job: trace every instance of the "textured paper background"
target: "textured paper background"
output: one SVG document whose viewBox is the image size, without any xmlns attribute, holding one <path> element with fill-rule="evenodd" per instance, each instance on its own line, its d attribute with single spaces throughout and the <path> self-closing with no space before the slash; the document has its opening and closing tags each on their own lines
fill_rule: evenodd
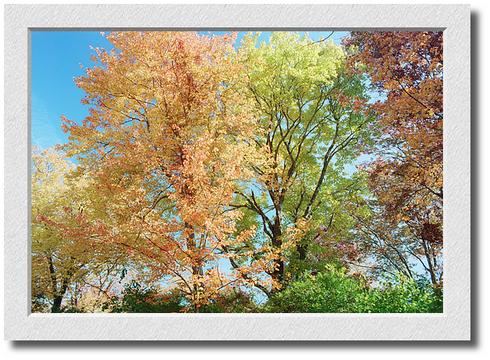
<svg viewBox="0 0 490 360">
<path fill-rule="evenodd" d="M 438 5 L 165 5 L 12 5 L 6 7 L 5 46 L 5 338 L 12 340 L 267 340 L 470 340 L 470 15 L 469 6 Z M 29 31 L 37 29 L 145 29 L 324 29 L 334 30 L 375 29 L 444 30 L 444 242 L 444 314 L 30 314 L 30 220 L 29 166 L 30 152 L 29 98 Z"/>
</svg>

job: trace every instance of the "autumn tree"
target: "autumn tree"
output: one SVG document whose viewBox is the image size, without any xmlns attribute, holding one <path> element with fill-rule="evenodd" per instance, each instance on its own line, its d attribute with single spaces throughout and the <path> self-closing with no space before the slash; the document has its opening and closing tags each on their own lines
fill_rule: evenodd
<svg viewBox="0 0 490 360">
<path fill-rule="evenodd" d="M 120 255 L 96 245 L 90 237 L 84 236 L 82 228 L 86 213 L 91 211 L 87 207 L 86 191 L 91 180 L 86 177 L 70 177 L 75 166 L 59 152 L 52 149 L 37 151 L 32 156 L 32 181 L 31 185 L 32 203 L 32 298 L 34 309 L 42 308 L 49 304 L 51 312 L 60 312 L 63 301 L 77 283 L 86 283 L 87 279 L 95 273 L 99 274 L 102 267 L 109 266 L 111 270 L 106 272 L 106 277 L 111 277 L 118 266 L 123 262 Z M 107 290 L 102 283 L 98 289 Z"/>
<path fill-rule="evenodd" d="M 442 258 L 443 156 L 443 63 L 442 32 L 354 32 L 345 42 L 352 54 L 349 61 L 352 72 L 368 72 L 374 90 L 378 91 L 380 99 L 371 107 L 377 112 L 382 131 L 375 154 L 376 160 L 369 168 L 369 186 L 377 200 L 372 209 L 380 219 L 364 223 L 364 230 L 369 231 L 373 237 L 367 237 L 380 245 L 375 252 L 380 258 L 391 252 L 395 261 L 408 273 L 410 267 L 402 262 L 412 258 L 427 272 L 433 285 L 438 286 L 442 285 Z M 384 226 L 379 225 L 384 221 Z"/>
<path fill-rule="evenodd" d="M 245 191 L 239 192 L 233 207 L 244 209 L 249 221 L 256 221 L 259 231 L 255 245 L 244 249 L 234 248 L 236 258 L 242 257 L 251 264 L 264 258 L 273 265 L 266 273 L 271 277 L 273 287 L 265 292 L 269 295 L 283 287 L 295 272 L 294 267 L 304 266 L 312 242 L 329 227 L 342 221 L 342 195 L 355 185 L 348 168 L 356 159 L 362 146 L 369 143 L 370 133 L 367 125 L 372 118 L 364 109 L 368 98 L 361 75 L 348 75 L 344 70 L 345 56 L 341 48 L 328 41 L 313 41 L 306 35 L 302 36 L 295 33 L 273 32 L 268 43 L 257 43 L 258 34 L 251 34 L 244 39 L 239 50 L 241 60 L 246 67 L 247 85 L 247 95 L 253 100 L 260 130 L 252 140 L 268 161 L 253 166 L 254 180 Z"/>
<path fill-rule="evenodd" d="M 86 92 L 85 103 L 90 104 L 90 115 L 80 123 L 65 119 L 64 127 L 71 137 L 66 149 L 79 159 L 79 172 L 90 173 L 95 182 L 92 207 L 98 211 L 100 227 L 92 234 L 99 241 L 112 244 L 134 258 L 143 261 L 155 280 L 164 281 L 184 292 L 194 312 L 215 297 L 221 289 L 245 281 L 242 276 L 222 270 L 223 248 L 246 241 L 254 233 L 252 227 L 237 234 L 235 225 L 242 215 L 239 211 L 228 207 L 241 182 L 252 176 L 247 163 L 261 161 L 249 141 L 255 134 L 255 118 L 247 98 L 240 94 L 243 80 L 243 66 L 236 61 L 236 52 L 233 46 L 234 35 L 209 37 L 192 32 L 113 32 L 106 36 L 115 48 L 109 51 L 98 49 L 93 59 L 98 65 L 88 69 L 86 75 L 77 79 L 77 85 Z"/>
</svg>

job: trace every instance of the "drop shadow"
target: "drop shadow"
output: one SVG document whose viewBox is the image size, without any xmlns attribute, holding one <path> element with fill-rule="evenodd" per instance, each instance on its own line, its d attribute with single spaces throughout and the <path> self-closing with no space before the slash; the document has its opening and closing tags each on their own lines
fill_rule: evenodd
<svg viewBox="0 0 490 360">
<path fill-rule="evenodd" d="M 481 125 L 480 106 L 480 71 L 481 67 L 480 60 L 480 43 L 481 25 L 480 21 L 481 17 L 477 11 L 471 10 L 471 17 L 471 100 L 471 150 L 471 181 L 470 185 L 471 189 L 471 218 L 470 222 L 471 226 L 471 288 L 471 342 L 476 348 L 480 340 L 480 319 L 479 315 L 480 305 L 480 291 L 479 287 L 480 281 L 480 249 L 479 251 L 481 237 L 480 230 L 480 216 L 479 211 L 481 199 L 479 195 L 480 189 L 480 171 L 479 167 L 480 161 L 480 129 Z"/>
</svg>

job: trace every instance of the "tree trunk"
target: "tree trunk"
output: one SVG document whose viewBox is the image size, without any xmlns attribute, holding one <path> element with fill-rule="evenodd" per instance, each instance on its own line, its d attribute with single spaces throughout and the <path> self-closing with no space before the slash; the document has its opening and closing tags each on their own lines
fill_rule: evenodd
<svg viewBox="0 0 490 360">
<path fill-rule="evenodd" d="M 54 297 L 53 304 L 51 310 L 52 313 L 60 313 L 61 311 L 61 305 L 63 298 L 62 294 L 60 297 L 59 295 Z"/>
<path fill-rule="evenodd" d="M 305 244 L 303 245 L 297 245 L 296 249 L 298 253 L 299 257 L 299 260 L 302 261 L 306 260 L 307 249 L 307 245 Z"/>
<path fill-rule="evenodd" d="M 282 285 L 284 284 L 285 266 L 283 259 L 274 259 L 274 268 L 271 274 L 272 279 L 276 282 Z M 279 214 L 277 214 L 274 223 L 272 230 L 272 236 L 273 234 L 272 243 L 273 247 L 277 249 L 282 245 L 282 238 L 281 240 L 282 232 Z M 276 292 L 281 289 L 276 289 L 272 288 L 271 292 L 272 294 Z"/>
<path fill-rule="evenodd" d="M 189 235 L 187 239 L 187 245 L 188 249 L 192 249 L 192 255 L 193 261 L 196 261 L 195 257 L 198 256 L 199 251 L 198 247 L 196 243 L 195 235 L 192 224 L 186 223 L 184 225 L 185 229 L 189 231 Z M 195 313 L 199 313 L 200 304 L 198 302 L 198 298 L 201 291 L 199 288 L 199 284 L 193 283 L 193 292 L 192 297 L 194 300 L 193 308 Z M 203 276 L 203 268 L 200 260 L 198 264 L 192 264 L 191 269 L 192 267 L 192 275 L 198 277 Z"/>
</svg>

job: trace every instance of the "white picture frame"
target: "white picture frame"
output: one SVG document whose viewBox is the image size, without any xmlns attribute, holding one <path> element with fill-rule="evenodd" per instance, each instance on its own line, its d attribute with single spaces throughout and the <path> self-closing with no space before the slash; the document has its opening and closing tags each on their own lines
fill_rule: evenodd
<svg viewBox="0 0 490 360">
<path fill-rule="evenodd" d="M 5 251 L 5 338 L 9 340 L 294 340 L 370 340 L 471 341 L 470 284 L 470 9 L 468 5 L 7 5 L 5 11 Z M 40 314 L 30 312 L 30 87 L 30 32 L 34 30 L 136 29 L 217 29 L 388 30 L 443 30 L 444 40 L 444 312 L 440 314 Z"/>
</svg>

